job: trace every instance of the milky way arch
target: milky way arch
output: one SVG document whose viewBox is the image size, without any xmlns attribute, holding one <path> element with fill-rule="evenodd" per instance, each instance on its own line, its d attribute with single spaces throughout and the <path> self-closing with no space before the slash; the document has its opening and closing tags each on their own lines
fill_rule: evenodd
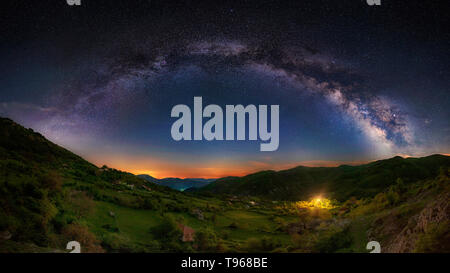
<svg viewBox="0 0 450 273">
<path fill-rule="evenodd" d="M 58 103 L 64 115 L 73 115 L 88 114 L 84 118 L 94 119 L 98 113 L 103 111 L 119 100 L 126 100 L 136 95 L 139 83 L 157 80 L 158 76 L 175 71 L 181 66 L 193 65 L 207 71 L 219 67 L 239 68 L 260 73 L 269 77 L 287 82 L 298 88 L 299 92 L 310 92 L 318 94 L 338 108 L 346 115 L 350 116 L 367 137 L 378 145 L 380 149 L 387 151 L 400 147 L 406 147 L 413 144 L 413 135 L 403 113 L 393 105 L 385 98 L 375 96 L 364 85 L 363 77 L 354 71 L 350 65 L 346 64 L 334 57 L 323 54 L 305 46 L 278 47 L 273 45 L 255 45 L 242 43 L 238 41 L 205 41 L 191 43 L 168 50 L 153 50 L 145 48 L 135 49 L 125 48 L 97 63 L 93 70 L 89 70 L 91 74 L 88 78 L 76 79 L 76 85 L 69 88 L 79 88 L 60 97 Z M 70 102 L 71 107 L 64 105 L 63 101 Z"/>
<path fill-rule="evenodd" d="M 226 40 L 186 42 L 175 46 L 157 47 L 146 46 L 134 47 L 125 47 L 110 51 L 101 58 L 80 67 L 80 73 L 73 76 L 72 80 L 59 87 L 60 91 L 48 99 L 48 105 L 43 106 L 3 104 L 2 108 L 4 112 L 13 111 L 30 111 L 36 126 L 47 135 L 54 139 L 64 139 L 87 130 L 91 132 L 96 130 L 101 131 L 103 126 L 107 126 L 109 118 L 113 122 L 114 109 L 133 103 L 145 92 L 145 86 L 154 81 L 158 81 L 160 77 L 176 71 L 182 67 L 194 66 L 205 71 L 209 71 L 219 68 L 239 69 L 259 73 L 272 79 L 290 84 L 302 93 L 307 92 L 321 96 L 337 108 L 345 115 L 351 117 L 355 124 L 377 148 L 381 154 L 395 153 L 406 149 L 414 143 L 412 129 L 407 123 L 405 115 L 385 98 L 377 97 L 364 83 L 364 76 L 360 74 L 348 63 L 304 45 L 282 46 L 269 42 L 249 43 Z"/>
</svg>

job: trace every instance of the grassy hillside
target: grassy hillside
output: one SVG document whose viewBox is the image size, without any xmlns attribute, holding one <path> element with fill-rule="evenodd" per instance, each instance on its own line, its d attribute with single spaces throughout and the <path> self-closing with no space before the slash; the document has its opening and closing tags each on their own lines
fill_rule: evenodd
<svg viewBox="0 0 450 273">
<path fill-rule="evenodd" d="M 116 236 L 115 241 L 128 240 L 128 235 L 118 236 L 114 225 L 106 224 L 96 221 L 102 218 L 98 213 L 105 212 L 103 216 L 114 218 L 104 211 L 109 205 L 132 210 L 150 210 L 156 218 L 155 223 L 161 220 L 166 212 L 189 212 L 192 206 L 202 207 L 206 205 L 205 201 L 187 196 L 169 188 L 150 183 L 131 174 L 106 167 L 99 168 L 67 150 L 48 141 L 40 134 L 24 128 L 8 119 L 0 118 L 0 235 L 17 242 L 24 242 L 44 247 L 63 248 L 68 240 L 74 239 L 85 240 L 88 250 L 98 250 L 104 248 L 114 248 L 107 243 L 108 236 Z M 150 226 L 142 227 L 148 236 Z"/>
<path fill-rule="evenodd" d="M 395 158 L 355 167 L 344 166 L 336 168 L 309 168 L 301 167 L 281 172 L 262 172 L 242 178 L 226 178 L 216 183 L 228 191 L 234 184 L 237 189 L 231 191 L 238 194 L 240 189 L 247 191 L 251 189 L 261 196 L 212 195 L 201 195 L 173 190 L 145 180 L 131 174 L 106 167 L 99 168 L 67 150 L 48 141 L 44 137 L 9 120 L 0 118 L 0 252 L 65 252 L 67 241 L 79 241 L 83 252 L 367 252 L 365 246 L 368 241 L 375 240 L 381 243 L 383 252 L 450 252 L 449 218 L 450 212 L 449 202 L 450 198 L 448 157 L 438 156 L 416 159 Z M 319 192 L 324 194 L 323 200 L 295 199 L 286 187 L 296 186 L 296 198 Z M 193 240 L 183 240 L 187 235 L 182 233 L 186 225 Z M 287 199 L 275 201 L 265 197 L 281 197 L 281 193 Z M 340 200 L 329 201 L 328 194 L 338 196 Z M 252 187 L 261 182 L 261 188 L 248 188 L 247 181 Z"/>
<path fill-rule="evenodd" d="M 450 157 L 441 155 L 434 155 L 423 158 L 409 158 L 395 157 L 390 159 L 382 160 L 359 166 L 317 167 L 305 167 L 301 166 L 291 169 L 277 172 L 273 171 L 264 171 L 242 177 L 219 179 L 195 192 L 204 193 L 258 196 L 275 200 L 304 200 L 324 193 L 327 197 L 343 201 L 351 197 L 361 198 L 366 197 L 372 197 L 394 184 L 399 177 L 407 184 L 436 177 L 440 169 L 450 167 Z"/>
</svg>

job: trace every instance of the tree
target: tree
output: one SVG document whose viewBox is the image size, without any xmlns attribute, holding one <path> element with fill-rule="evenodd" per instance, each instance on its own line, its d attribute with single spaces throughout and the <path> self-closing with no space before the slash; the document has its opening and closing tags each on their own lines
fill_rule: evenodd
<svg viewBox="0 0 450 273">
<path fill-rule="evenodd" d="M 162 242 L 172 242 L 180 240 L 182 236 L 182 232 L 173 218 L 169 216 L 165 216 L 159 225 L 156 226 L 150 229 L 150 231 L 156 239 L 157 239 Z"/>
<path fill-rule="evenodd" d="M 208 229 L 202 229 L 196 232 L 194 236 L 194 241 L 196 245 L 197 250 L 202 251 L 215 251 L 217 250 L 218 242 L 216 234 L 212 230 L 207 228 Z"/>
</svg>

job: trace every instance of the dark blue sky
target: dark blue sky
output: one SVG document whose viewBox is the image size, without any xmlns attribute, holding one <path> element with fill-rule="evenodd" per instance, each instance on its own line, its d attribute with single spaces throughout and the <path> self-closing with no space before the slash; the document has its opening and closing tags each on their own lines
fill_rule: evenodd
<svg viewBox="0 0 450 273">
<path fill-rule="evenodd" d="M 411 3 L 408 13 L 393 3 L 384 3 L 375 10 L 360 1 L 338 5 L 322 1 L 308 1 L 282 4 L 270 1 L 214 5 L 202 2 L 177 4 L 139 1 L 128 5 L 123 2 L 110 2 L 89 3 L 76 10 L 61 4 L 44 3 L 40 6 L 19 1 L 6 8 L 2 30 L 0 73 L 0 114 L 38 131 L 53 141 L 99 165 L 105 164 L 120 169 L 162 177 L 215 177 L 244 174 L 263 169 L 282 169 L 302 164 L 312 166 L 329 166 L 344 163 L 358 163 L 397 155 L 420 156 L 436 153 L 450 153 L 449 66 L 448 33 L 442 25 L 447 20 L 438 4 Z M 170 117 L 171 108 L 177 104 L 187 104 L 193 109 L 193 96 L 203 96 L 203 105 L 218 104 L 224 109 L 226 104 L 280 105 L 280 146 L 276 152 L 259 152 L 260 141 L 173 141 L 169 131 L 175 119 Z"/>
</svg>

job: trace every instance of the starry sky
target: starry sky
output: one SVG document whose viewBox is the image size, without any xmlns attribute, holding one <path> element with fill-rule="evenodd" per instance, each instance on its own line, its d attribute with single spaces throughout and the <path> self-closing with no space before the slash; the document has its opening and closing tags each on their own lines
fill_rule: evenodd
<svg viewBox="0 0 450 273">
<path fill-rule="evenodd" d="M 8 117 L 39 132 L 52 141 L 80 155 L 91 162 L 139 174 L 144 173 L 157 177 L 195 177 L 214 178 L 232 175 L 243 175 L 265 169 L 285 169 L 299 165 L 314 166 L 336 166 L 342 164 L 357 164 L 398 155 L 407 156 L 424 156 L 437 153 L 450 154 L 449 43 L 448 18 L 445 1 L 383 1 L 381 6 L 371 6 L 360 0 L 338 1 L 219 1 L 129 1 L 83 0 L 80 7 L 68 6 L 63 0 L 45 1 L 20 1 L 4 1 L 0 14 L 0 116 Z M 280 105 L 280 148 L 273 152 L 259 152 L 260 141 L 173 141 L 169 130 L 176 119 L 169 117 L 172 106 L 183 103 L 193 108 L 193 96 L 203 96 L 203 105 L 218 104 L 224 109 L 226 104 Z"/>
</svg>

